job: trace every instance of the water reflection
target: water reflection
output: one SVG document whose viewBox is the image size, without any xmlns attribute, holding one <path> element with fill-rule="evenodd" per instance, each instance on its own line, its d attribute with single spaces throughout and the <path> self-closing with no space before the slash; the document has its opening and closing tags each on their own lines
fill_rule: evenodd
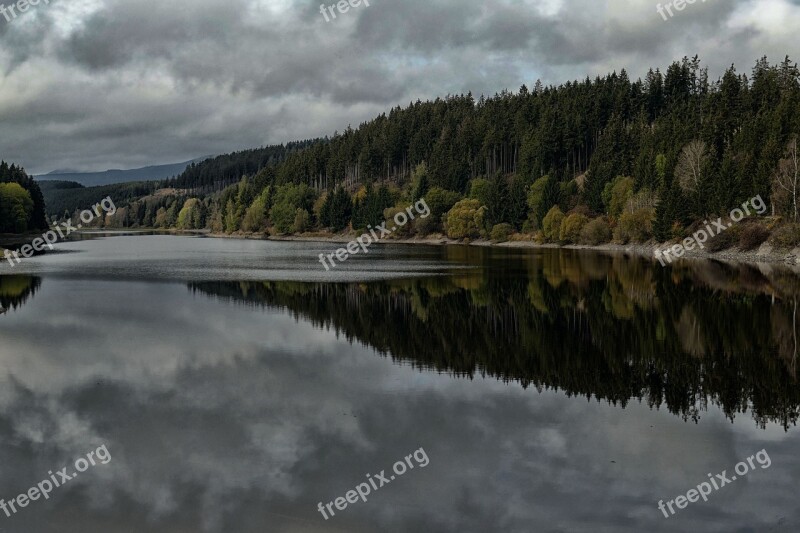
<svg viewBox="0 0 800 533">
<path fill-rule="evenodd" d="M 674 270 L 653 270 L 641 261 L 608 256 L 435 249 L 452 275 L 376 283 L 190 283 L 119 280 L 35 278 L 25 304 L 0 317 L 0 496 L 9 500 L 73 458 L 106 443 L 114 461 L 87 474 L 2 523 L 9 531 L 104 533 L 108 532 L 419 531 L 464 533 L 494 531 L 674 531 L 795 530 L 800 522 L 793 495 L 800 469 L 796 433 L 766 422 L 771 415 L 782 424 L 796 405 L 796 385 L 791 368 L 794 326 L 792 281 L 781 273 L 716 265 L 713 277 L 689 264 Z M 655 506 L 659 499 L 671 498 L 765 447 L 774 465 L 714 494 L 715 498 L 666 521 Z M 333 498 L 417 448 L 425 448 L 431 462 L 326 523 L 317 512 L 317 502 Z M 652 402 L 689 417 L 706 409 L 697 425 L 632 400 L 661 392 Z M 761 411 L 762 430 L 745 417 L 727 420 L 750 402 Z M 570 398 L 563 392 L 606 399 L 606 403 Z M 541 387 L 539 395 L 516 384 Z M 725 279 L 748 278 L 738 286 Z"/>
<path fill-rule="evenodd" d="M 285 309 L 323 328 L 329 328 L 417 368 L 447 372 L 462 376 L 487 375 L 542 390 L 552 388 L 574 395 L 601 399 L 624 407 L 632 400 L 645 401 L 652 407 L 664 407 L 685 418 L 697 420 L 709 405 L 719 405 L 730 419 L 749 411 L 760 426 L 773 421 L 786 428 L 796 424 L 800 407 L 800 388 L 797 382 L 797 304 L 800 293 L 797 278 L 783 270 L 706 262 L 690 263 L 671 270 L 656 268 L 640 259 L 563 251 L 538 255 L 504 257 L 502 268 L 496 268 L 488 257 L 481 268 L 442 277 L 350 284 L 331 284 L 290 282 L 190 283 L 190 290 L 251 305 Z"/>
<path fill-rule="evenodd" d="M 25 275 L 12 275 L 10 276 L 0 276 L 0 314 L 4 314 L 11 309 L 16 309 L 25 304 L 28 299 L 34 296 L 41 284 L 41 280 L 36 277 Z"/>
</svg>

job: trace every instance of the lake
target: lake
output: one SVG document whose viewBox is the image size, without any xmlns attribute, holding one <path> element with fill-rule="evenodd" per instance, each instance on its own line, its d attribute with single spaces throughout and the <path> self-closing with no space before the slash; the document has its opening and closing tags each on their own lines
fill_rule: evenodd
<svg viewBox="0 0 800 533">
<path fill-rule="evenodd" d="M 0 267 L 0 497 L 7 503 L 67 467 L 72 479 L 12 512 L 0 512 L 0 530 L 18 532 L 319 532 L 797 531 L 800 521 L 795 492 L 800 471 L 797 301 L 800 297 L 800 277 L 781 265 L 744 266 L 708 261 L 679 262 L 665 269 L 653 260 L 585 251 L 391 245 L 376 246 L 327 273 L 318 261 L 319 254 L 333 252 L 339 244 L 257 241 L 150 235 L 112 235 L 60 243 L 56 252 Z M 686 506 L 676 499 L 723 473 L 730 481 Z M 76 461 L 103 446 L 109 459 L 91 464 Z M 659 510 L 659 501 L 674 503 L 673 512 Z"/>
</svg>

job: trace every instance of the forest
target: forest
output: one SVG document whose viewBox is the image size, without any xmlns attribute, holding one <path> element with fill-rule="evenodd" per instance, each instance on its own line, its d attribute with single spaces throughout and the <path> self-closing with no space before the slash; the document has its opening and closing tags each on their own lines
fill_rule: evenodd
<svg viewBox="0 0 800 533">
<path fill-rule="evenodd" d="M 469 93 L 394 108 L 368 122 L 326 138 L 229 154 L 190 166 L 182 175 L 155 186 L 167 194 L 149 194 L 133 199 L 112 197 L 123 208 L 105 221 L 106 226 L 206 229 L 219 233 L 292 233 L 357 230 L 377 224 L 424 195 L 434 215 L 407 228 L 407 235 L 441 233 L 456 239 L 486 237 L 501 241 L 518 232 L 544 242 L 581 243 L 664 241 L 689 235 L 692 224 L 714 215 L 720 216 L 758 194 L 771 204 L 768 220 L 727 233 L 727 243 L 752 247 L 771 237 L 787 245 L 800 243 L 797 206 L 800 187 L 796 140 L 800 129 L 800 72 L 788 57 L 776 65 L 762 57 L 747 75 L 732 65 L 714 82 L 696 57 L 674 62 L 663 71 L 651 68 L 643 79 L 631 80 L 625 70 L 556 86 L 535 85 L 476 99 Z"/>
<path fill-rule="evenodd" d="M 47 213 L 51 219 L 70 218 L 74 212 L 79 212 L 93 205 L 101 199 L 110 196 L 114 199 L 115 203 L 123 204 L 153 194 L 162 187 L 162 183 L 157 181 L 149 182 L 134 182 L 90 187 L 86 187 L 76 182 L 55 180 L 38 182 L 46 203 Z"/>
</svg>

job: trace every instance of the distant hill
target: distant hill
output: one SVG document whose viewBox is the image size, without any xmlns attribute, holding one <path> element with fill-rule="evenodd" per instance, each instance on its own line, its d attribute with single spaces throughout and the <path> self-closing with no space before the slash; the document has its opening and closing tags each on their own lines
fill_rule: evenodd
<svg viewBox="0 0 800 533">
<path fill-rule="evenodd" d="M 91 187 L 85 187 L 76 182 L 60 181 L 42 181 L 40 187 L 46 204 L 47 214 L 52 217 L 62 217 L 65 213 L 70 213 L 87 208 L 107 197 L 111 197 L 115 205 L 121 206 L 136 198 L 150 195 L 163 186 L 164 181 L 133 182 L 118 184 L 113 184 Z"/>
<path fill-rule="evenodd" d="M 45 175 L 34 176 L 36 180 L 41 182 L 50 181 L 65 181 L 76 182 L 84 186 L 89 187 L 132 182 L 151 181 L 162 180 L 180 175 L 192 164 L 204 161 L 210 157 L 203 157 L 180 163 L 152 166 L 128 170 L 121 170 L 113 169 L 100 172 L 54 171 Z"/>
</svg>

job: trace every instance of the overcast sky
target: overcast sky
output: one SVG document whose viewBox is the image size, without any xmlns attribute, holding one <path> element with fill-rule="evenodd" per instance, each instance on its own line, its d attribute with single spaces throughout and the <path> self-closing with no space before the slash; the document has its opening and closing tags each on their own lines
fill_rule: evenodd
<svg viewBox="0 0 800 533">
<path fill-rule="evenodd" d="M 200 156 L 332 134 L 396 106 L 455 93 L 492 94 L 506 87 L 514 90 L 539 78 L 550 84 L 626 68 L 632 78 L 643 77 L 648 67 L 662 67 L 683 56 L 699 54 L 715 80 L 731 62 L 748 74 L 757 58 L 766 54 L 773 63 L 787 55 L 799 59 L 800 0 L 698 0 L 666 22 L 657 12 L 654 0 L 373 0 L 326 23 L 317 0 L 51 0 L 48 6 L 43 1 L 8 21 L 0 14 L 0 158 L 22 164 L 32 174 L 58 169 L 99 170 L 178 162 Z"/>
</svg>

